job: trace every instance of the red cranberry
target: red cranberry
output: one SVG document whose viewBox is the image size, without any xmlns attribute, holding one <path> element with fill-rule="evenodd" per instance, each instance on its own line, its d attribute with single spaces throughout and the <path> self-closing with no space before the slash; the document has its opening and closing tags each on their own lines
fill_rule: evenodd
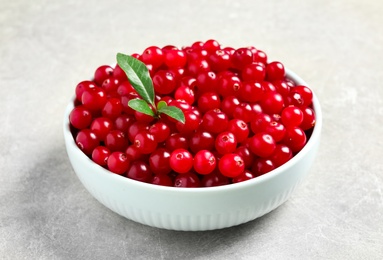
<svg viewBox="0 0 383 260">
<path fill-rule="evenodd" d="M 220 110 L 218 109 L 212 109 L 214 110 L 210 110 L 204 114 L 201 125 L 202 129 L 206 131 L 211 133 L 216 134 L 220 133 L 226 130 L 229 122 L 227 115 Z"/>
<path fill-rule="evenodd" d="M 145 162 L 141 161 L 134 161 L 129 168 L 126 173 L 126 177 L 135 180 L 148 183 L 151 182 L 152 178 L 152 173 L 149 167 Z"/>
<path fill-rule="evenodd" d="M 76 106 L 71 112 L 69 118 L 71 124 L 76 128 L 81 130 L 87 128 L 91 123 L 93 118 L 91 112 L 83 106 Z"/>
<path fill-rule="evenodd" d="M 108 133 L 113 130 L 113 123 L 111 119 L 104 117 L 100 117 L 95 119 L 94 119 L 90 127 L 91 130 L 95 133 L 97 137 L 100 141 L 104 141 Z"/>
<path fill-rule="evenodd" d="M 229 153 L 222 156 L 218 164 L 219 169 L 221 173 L 222 174 L 227 177 L 231 177 L 232 178 L 237 176 L 244 172 L 245 166 L 243 159 L 238 155 L 233 153 Z"/>
<path fill-rule="evenodd" d="M 196 153 L 201 150 L 207 150 L 211 151 L 214 147 L 215 143 L 215 139 L 213 135 L 208 132 L 202 131 L 196 131 L 191 137 L 189 141 L 189 145 L 190 149 L 193 153 Z"/>
<path fill-rule="evenodd" d="M 171 153 L 170 160 L 170 166 L 175 172 L 180 173 L 186 173 L 190 171 L 193 166 L 193 159 L 192 155 L 188 150 L 182 149 L 176 149 Z"/>
<path fill-rule="evenodd" d="M 111 154 L 110 150 L 104 146 L 99 146 L 92 150 L 92 160 L 99 165 L 105 167 L 107 166 L 108 159 L 110 154 Z"/>
<path fill-rule="evenodd" d="M 206 150 L 201 150 L 195 154 L 193 166 L 195 171 L 200 174 L 205 175 L 210 173 L 215 169 L 216 165 L 216 159 L 215 157 L 210 151 Z"/>
<path fill-rule="evenodd" d="M 202 180 L 201 181 L 201 185 L 204 187 L 213 187 L 226 185 L 230 184 L 230 179 L 222 174 L 215 170 L 211 173 L 203 176 Z"/>
<path fill-rule="evenodd" d="M 94 132 L 89 129 L 82 129 L 77 133 L 76 140 L 75 140 L 77 145 L 86 155 L 90 156 L 95 148 L 98 146 L 99 146 L 100 143 L 97 137 Z"/>
<path fill-rule="evenodd" d="M 94 82 L 100 86 L 101 86 L 104 81 L 113 75 L 113 68 L 107 65 L 103 65 L 99 67 L 98 67 L 95 72 L 94 75 Z"/>
<path fill-rule="evenodd" d="M 251 139 L 249 149 L 256 155 L 264 158 L 269 156 L 274 152 L 276 145 L 275 141 L 271 135 L 263 133 L 256 133 Z"/>
<path fill-rule="evenodd" d="M 174 181 L 174 187 L 185 188 L 197 188 L 201 186 L 200 180 L 196 174 L 190 172 L 186 172 L 188 173 L 178 174 Z"/>
<path fill-rule="evenodd" d="M 120 175 L 126 172 L 129 167 L 130 163 L 125 153 L 117 151 L 116 152 L 112 152 L 109 156 L 107 162 L 108 169 L 112 172 Z"/>
<path fill-rule="evenodd" d="M 155 174 L 164 175 L 170 173 L 172 169 L 171 170 L 170 163 L 170 154 L 167 150 L 163 148 L 159 148 L 152 153 L 149 158 L 149 164 L 151 171 Z"/>
</svg>

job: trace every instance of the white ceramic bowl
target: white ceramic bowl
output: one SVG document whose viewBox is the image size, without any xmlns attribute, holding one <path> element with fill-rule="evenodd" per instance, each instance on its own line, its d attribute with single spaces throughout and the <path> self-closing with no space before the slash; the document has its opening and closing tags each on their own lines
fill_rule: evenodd
<svg viewBox="0 0 383 260">
<path fill-rule="evenodd" d="M 69 115 L 74 106 L 73 99 L 66 108 L 63 127 L 66 147 L 69 158 L 75 172 L 86 189 L 101 203 L 113 211 L 131 220 L 144 224 L 155 227 L 173 230 L 196 231 L 218 229 L 238 225 L 255 219 L 275 209 L 286 201 L 308 172 L 319 146 L 322 123 L 322 116 L 319 102 L 314 93 L 313 106 L 316 113 L 316 124 L 312 134 L 306 145 L 298 154 L 285 164 L 270 172 L 254 179 L 239 183 L 224 186 L 204 188 L 179 188 L 159 186 L 136 181 L 112 173 L 94 163 L 78 148 L 70 131 L 69 122 Z M 298 84 L 307 85 L 299 76 L 292 72 L 287 70 L 287 76 Z"/>
</svg>

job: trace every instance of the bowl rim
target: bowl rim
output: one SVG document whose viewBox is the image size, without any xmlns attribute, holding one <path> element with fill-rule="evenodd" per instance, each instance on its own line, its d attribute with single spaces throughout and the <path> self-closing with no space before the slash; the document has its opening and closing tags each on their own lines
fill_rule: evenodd
<svg viewBox="0 0 383 260">
<path fill-rule="evenodd" d="M 106 175 L 105 177 L 114 179 L 114 180 L 123 182 L 128 186 L 134 185 L 138 188 L 156 190 L 160 192 L 194 193 L 200 193 L 202 194 L 221 191 L 222 192 L 227 192 L 257 185 L 267 181 L 283 173 L 287 169 L 292 167 L 311 150 L 315 143 L 319 141 L 322 127 L 322 113 L 318 98 L 312 89 L 313 95 L 313 107 L 316 117 L 316 121 L 311 136 L 303 148 L 292 158 L 286 163 L 267 173 L 252 179 L 237 183 L 227 185 L 211 187 L 185 188 L 163 186 L 146 183 L 127 178 L 117 174 L 115 174 L 93 162 L 90 158 L 81 151 L 77 146 L 70 130 L 69 115 L 74 106 L 74 102 L 75 96 L 72 97 L 65 110 L 63 124 L 63 131 L 66 147 L 67 145 L 67 153 L 69 153 L 69 149 L 75 152 L 76 157 L 78 157 L 100 174 Z M 302 78 L 292 71 L 286 68 L 285 69 L 287 78 L 295 82 L 295 84 L 309 86 Z"/>
</svg>

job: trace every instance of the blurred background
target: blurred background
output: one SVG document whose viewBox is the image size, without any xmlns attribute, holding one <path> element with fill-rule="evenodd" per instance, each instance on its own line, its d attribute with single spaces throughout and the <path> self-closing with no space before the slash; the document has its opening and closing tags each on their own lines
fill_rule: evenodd
<svg viewBox="0 0 383 260">
<path fill-rule="evenodd" d="M 96 1 L 0 0 L 0 209 L 0 259 L 279 259 L 383 259 L 383 199 L 382 128 L 383 104 L 382 70 L 383 50 L 383 2 L 374 0 L 298 1 L 265 1 L 255 0 L 219 1 L 185 0 L 133 1 Z M 64 111 L 78 82 L 91 77 L 98 65 L 115 63 L 116 52 L 139 53 L 151 45 L 164 46 L 170 44 L 180 47 L 214 38 L 223 45 L 237 48 L 252 45 L 266 52 L 270 61 L 277 60 L 304 78 L 314 91 L 322 104 L 324 123 L 321 148 L 309 176 L 284 205 L 266 216 L 238 227 L 208 232 L 174 232 L 147 227 L 125 219 L 108 210 L 87 193 L 75 175 L 67 158 L 62 135 L 62 120 Z"/>
</svg>

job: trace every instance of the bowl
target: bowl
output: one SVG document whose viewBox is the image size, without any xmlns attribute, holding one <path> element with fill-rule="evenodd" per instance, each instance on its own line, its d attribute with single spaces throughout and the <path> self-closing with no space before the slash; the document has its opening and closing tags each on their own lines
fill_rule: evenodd
<svg viewBox="0 0 383 260">
<path fill-rule="evenodd" d="M 160 186 L 137 181 L 112 173 L 93 162 L 78 148 L 70 131 L 69 115 L 74 106 L 74 97 L 66 108 L 63 124 L 64 137 L 68 156 L 74 171 L 83 185 L 93 197 L 106 207 L 120 215 L 139 223 L 154 227 L 172 230 L 197 231 L 220 229 L 242 224 L 260 217 L 274 210 L 286 201 L 308 173 L 313 162 L 319 146 L 322 124 L 322 116 L 319 102 L 314 92 L 313 99 L 313 107 L 316 114 L 316 124 L 310 137 L 304 148 L 288 162 L 268 173 L 247 181 L 224 186 L 204 188 L 180 188 Z M 297 84 L 308 85 L 305 81 L 292 71 L 286 69 L 286 75 Z"/>
</svg>

